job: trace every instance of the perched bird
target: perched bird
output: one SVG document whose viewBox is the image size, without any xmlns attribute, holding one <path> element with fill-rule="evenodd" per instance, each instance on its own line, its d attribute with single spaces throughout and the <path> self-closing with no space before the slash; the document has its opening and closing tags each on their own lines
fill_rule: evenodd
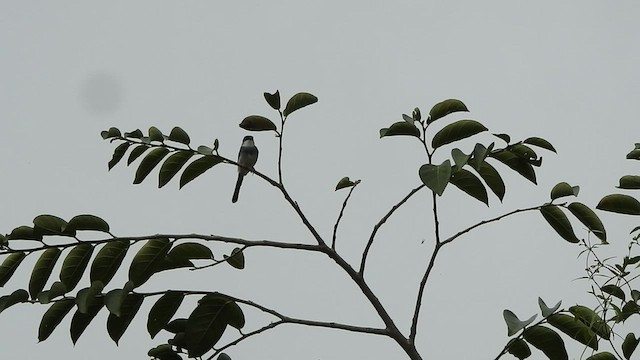
<svg viewBox="0 0 640 360">
<path fill-rule="evenodd" d="M 249 172 L 249 169 L 253 169 L 253 166 L 256 164 L 258 156 L 258 150 L 254 143 L 253 136 L 245 136 L 241 145 L 239 153 L 237 163 L 245 167 L 238 167 L 238 176 L 235 188 L 232 199 L 232 203 L 236 203 L 238 199 L 240 188 L 242 184 L 244 176 Z"/>
</svg>

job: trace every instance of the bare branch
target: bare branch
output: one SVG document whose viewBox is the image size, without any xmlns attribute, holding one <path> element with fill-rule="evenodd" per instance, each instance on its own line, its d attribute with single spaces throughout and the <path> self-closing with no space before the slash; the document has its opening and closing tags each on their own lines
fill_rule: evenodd
<svg viewBox="0 0 640 360">
<path fill-rule="evenodd" d="M 337 233 L 337 229 L 341 219 L 342 219 L 344 211 L 350 198 L 352 193 L 355 189 L 358 184 L 359 184 L 359 179 L 350 189 L 348 194 L 344 201 L 338 217 L 334 226 L 333 234 L 332 239 L 332 243 L 331 247 L 334 251 L 335 249 L 336 239 Z"/>
</svg>

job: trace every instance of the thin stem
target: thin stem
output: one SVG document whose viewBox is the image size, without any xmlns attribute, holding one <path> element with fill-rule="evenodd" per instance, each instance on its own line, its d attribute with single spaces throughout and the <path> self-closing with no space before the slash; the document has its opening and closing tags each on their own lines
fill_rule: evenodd
<svg viewBox="0 0 640 360">
<path fill-rule="evenodd" d="M 213 354 L 206 359 L 211 360 L 215 358 L 219 354 L 223 351 L 230 347 L 234 346 L 247 339 L 253 336 L 274 328 L 279 325 L 286 323 L 282 320 L 278 320 L 280 321 L 273 322 L 269 324 L 258 329 L 243 335 L 237 339 L 233 341 L 226 344 L 220 348 L 215 350 Z"/>
<path fill-rule="evenodd" d="M 397 209 L 405 203 L 416 193 L 420 190 L 426 186 L 422 184 L 417 187 L 413 189 L 399 202 L 392 207 L 374 227 L 372 232 L 366 245 L 362 257 L 359 272 L 360 276 L 364 276 L 364 272 L 368 254 L 373 242 L 376 235 L 381 226 L 386 222 Z"/>
<path fill-rule="evenodd" d="M 278 174 L 279 184 L 283 186 L 282 165 L 283 141 L 284 130 L 285 124 L 285 118 L 280 110 L 278 110 L 281 120 L 281 129 L 278 137 L 279 139 L 278 163 Z"/>
<path fill-rule="evenodd" d="M 350 189 L 348 194 L 344 201 L 338 217 L 334 226 L 332 239 L 332 243 L 331 248 L 335 250 L 336 239 L 338 226 L 342 218 L 349 199 L 350 199 L 351 195 L 359 183 L 359 181 L 358 181 L 354 183 L 354 184 Z"/>
</svg>

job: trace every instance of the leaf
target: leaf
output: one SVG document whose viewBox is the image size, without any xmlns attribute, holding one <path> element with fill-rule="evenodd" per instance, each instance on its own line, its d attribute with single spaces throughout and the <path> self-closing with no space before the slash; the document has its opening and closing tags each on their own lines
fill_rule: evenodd
<svg viewBox="0 0 640 360">
<path fill-rule="evenodd" d="M 129 248 L 129 241 L 125 240 L 118 240 L 116 241 L 111 241 L 102 247 L 96 256 L 92 264 L 90 272 L 90 282 L 100 281 L 105 285 L 109 283 L 119 268 Z"/>
<path fill-rule="evenodd" d="M 596 312 L 589 308 L 585 306 L 580 305 L 576 305 L 569 308 L 569 310 L 572 314 L 586 325 L 598 335 L 606 340 L 610 339 L 611 330 L 608 326 Z"/>
<path fill-rule="evenodd" d="M 11 234 L 8 235 L 7 240 L 42 240 L 42 233 L 36 233 L 32 227 L 26 226 L 20 226 L 12 230 Z"/>
<path fill-rule="evenodd" d="M 598 340 L 596 334 L 583 323 L 574 317 L 566 314 L 552 314 L 547 319 L 548 323 L 577 341 L 595 350 L 598 350 Z"/>
<path fill-rule="evenodd" d="M 124 142 L 116 147 L 113 154 L 112 158 L 109 162 L 108 165 L 108 169 L 111 170 L 123 157 L 129 147 L 130 147 L 131 143 L 127 142 Z"/>
<path fill-rule="evenodd" d="M 487 185 L 492 191 L 499 199 L 501 201 L 503 200 L 505 193 L 505 185 L 501 177 L 495 168 L 485 161 L 483 161 L 480 166 L 477 170 L 478 174 L 480 175 Z"/>
<path fill-rule="evenodd" d="M 227 324 L 239 330 L 243 328 L 245 324 L 245 318 L 242 310 L 236 302 L 232 301 L 228 301 L 225 306 L 223 310 L 223 316 Z"/>
<path fill-rule="evenodd" d="M 139 129 L 137 129 L 131 132 L 125 132 L 124 137 L 127 138 L 133 138 L 140 139 L 144 137 L 144 136 L 141 130 Z"/>
<path fill-rule="evenodd" d="M 633 150 L 626 155 L 626 159 L 640 160 L 640 149 L 637 148 Z"/>
<path fill-rule="evenodd" d="M 140 294 L 130 293 L 126 297 L 122 304 L 120 317 L 110 314 L 107 320 L 107 330 L 112 340 L 118 345 L 119 340 L 124 333 L 135 316 L 136 315 L 144 300 L 144 296 Z"/>
<path fill-rule="evenodd" d="M 508 144 L 510 143 L 511 139 L 509 135 L 508 134 L 500 133 L 498 134 L 492 134 L 495 136 L 499 138 Z"/>
<path fill-rule="evenodd" d="M 457 187 L 469 195 L 480 201 L 484 203 L 488 206 L 488 197 L 486 189 L 480 180 L 473 174 L 471 172 L 464 169 L 460 169 L 453 173 L 450 178 L 450 183 Z"/>
<path fill-rule="evenodd" d="M 309 93 L 304 92 L 300 92 L 291 97 L 287 103 L 284 111 L 282 116 L 287 117 L 295 111 L 312 104 L 316 103 L 319 99 L 317 97 Z"/>
<path fill-rule="evenodd" d="M 558 207 L 554 205 L 545 205 L 540 208 L 540 212 L 544 218 L 549 224 L 561 237 L 569 242 L 574 243 L 578 243 L 580 240 L 577 238 L 567 217 L 562 210 Z"/>
<path fill-rule="evenodd" d="M 524 338 L 527 342 L 543 352 L 550 360 L 567 360 L 568 356 L 563 342 L 560 336 L 554 331 L 548 328 L 539 325 L 528 329 L 524 333 Z"/>
<path fill-rule="evenodd" d="M 220 353 L 220 355 L 219 355 L 217 360 L 231 360 L 231 357 L 225 353 Z"/>
<path fill-rule="evenodd" d="M 277 128 L 275 124 L 269 119 L 263 116 L 257 115 L 251 115 L 243 119 L 239 125 L 242 128 L 249 131 L 275 131 Z"/>
<path fill-rule="evenodd" d="M 602 222 L 595 212 L 585 205 L 578 202 L 574 202 L 569 204 L 568 208 L 574 216 L 592 232 L 604 243 L 608 242 L 607 241 L 606 231 Z"/>
<path fill-rule="evenodd" d="M 184 187 L 185 185 L 193 180 L 214 166 L 222 162 L 222 158 L 218 156 L 204 156 L 190 163 L 181 175 L 180 182 L 180 188 Z"/>
<path fill-rule="evenodd" d="M 145 145 L 138 145 L 133 149 L 129 155 L 127 162 L 127 166 L 131 165 L 135 160 L 143 154 L 146 150 L 150 148 L 149 146 Z"/>
<path fill-rule="evenodd" d="M 162 297 L 158 299 L 151 309 L 149 313 L 147 324 L 147 329 L 152 339 L 167 325 L 180 306 L 184 298 L 184 293 L 175 291 L 167 291 Z"/>
<path fill-rule="evenodd" d="M 522 158 L 529 160 L 534 160 L 538 158 L 538 157 L 534 150 L 527 146 L 523 144 L 516 144 L 510 147 L 510 151 Z"/>
<path fill-rule="evenodd" d="M 213 259 L 214 257 L 212 252 L 210 248 L 202 244 L 193 242 L 186 242 L 178 245 L 172 248 L 166 257 L 182 260 L 209 259 Z"/>
<path fill-rule="evenodd" d="M 18 289 L 9 295 L 1 296 L 0 299 L 0 313 L 12 306 L 19 303 L 23 303 L 29 301 L 29 295 L 27 291 L 23 289 Z"/>
<path fill-rule="evenodd" d="M 409 136 L 420 137 L 420 130 L 414 125 L 403 121 L 392 124 L 389 128 L 384 128 L 380 129 L 380 138 L 390 136 Z"/>
<path fill-rule="evenodd" d="M 149 137 L 149 141 L 154 141 L 163 142 L 165 138 L 161 131 L 158 128 L 151 126 L 148 131 Z"/>
<path fill-rule="evenodd" d="M 605 211 L 623 214 L 634 215 L 640 215 L 640 202 L 634 198 L 628 195 L 622 194 L 612 194 L 606 196 L 602 198 L 596 207 L 597 209 Z"/>
<path fill-rule="evenodd" d="M 101 137 L 106 140 L 106 139 L 113 138 L 121 137 L 121 133 L 120 130 L 114 127 L 110 127 L 109 130 L 101 132 Z"/>
<path fill-rule="evenodd" d="M 279 110 L 281 106 L 280 94 L 278 90 L 276 90 L 276 92 L 272 94 L 268 93 L 269 92 L 264 92 L 264 97 L 268 104 L 275 110 Z"/>
<path fill-rule="evenodd" d="M 551 191 L 551 201 L 562 197 L 569 196 L 578 196 L 579 188 L 578 186 L 572 186 L 565 182 L 560 182 L 553 187 Z"/>
<path fill-rule="evenodd" d="M 68 254 L 63 262 L 62 268 L 60 274 L 60 280 L 67 290 L 70 291 L 75 288 L 82 276 L 90 260 L 94 247 L 88 244 L 81 244 L 74 247 Z"/>
<path fill-rule="evenodd" d="M 174 127 L 171 131 L 168 139 L 172 141 L 173 141 L 187 145 L 189 145 L 190 141 L 189 135 L 182 128 L 178 127 Z"/>
<path fill-rule="evenodd" d="M 553 308 L 549 308 L 543 300 L 539 297 L 538 298 L 538 303 L 542 314 L 545 318 L 554 313 L 560 307 L 561 303 L 561 301 L 558 302 Z"/>
<path fill-rule="evenodd" d="M 432 147 L 435 149 L 439 147 L 477 134 L 487 130 L 485 126 L 474 120 L 460 120 L 445 126 L 432 137 Z"/>
<path fill-rule="evenodd" d="M 39 326 L 38 339 L 40 342 L 46 340 L 69 312 L 75 305 L 75 301 L 72 299 L 65 299 L 56 302 L 49 307 L 43 316 Z"/>
<path fill-rule="evenodd" d="M 202 298 L 197 306 L 188 318 L 186 329 L 186 333 L 187 349 L 190 357 L 197 357 L 201 356 L 213 348 L 213 347 L 221 337 L 228 324 L 223 317 L 222 312 L 228 300 L 209 295 Z"/>
<path fill-rule="evenodd" d="M 84 314 L 88 313 L 90 308 L 94 308 L 98 304 L 102 305 L 103 303 L 102 297 L 97 297 L 103 293 L 101 293 L 104 287 L 103 283 L 99 281 L 96 281 L 92 283 L 91 287 L 82 289 L 77 293 L 76 299 L 76 303 L 78 307 L 78 311 Z"/>
<path fill-rule="evenodd" d="M 469 111 L 465 104 L 461 101 L 456 99 L 447 99 L 433 106 L 429 113 L 429 117 L 427 120 L 427 124 L 431 123 L 438 119 L 455 112 L 460 112 L 462 111 L 467 112 Z"/>
<path fill-rule="evenodd" d="M 98 299 L 98 301 L 92 303 L 85 314 L 77 310 L 72 318 L 70 328 L 70 336 L 73 344 L 76 344 L 79 338 L 88 326 L 97 315 L 104 306 L 102 299 Z"/>
<path fill-rule="evenodd" d="M 209 156 L 213 154 L 214 149 L 208 147 L 203 145 L 200 145 L 199 147 L 198 145 L 197 152 L 200 154 Z"/>
<path fill-rule="evenodd" d="M 415 121 L 416 120 L 412 117 L 405 114 L 402 114 L 402 116 L 403 120 L 410 124 L 413 124 Z"/>
<path fill-rule="evenodd" d="M 609 352 L 603 352 L 601 353 L 595 354 L 585 359 L 587 360 L 618 360 L 614 355 Z"/>
<path fill-rule="evenodd" d="M 531 350 L 526 342 L 518 338 L 510 340 L 507 346 L 507 351 L 512 355 L 516 357 L 521 360 L 528 358 L 531 354 Z"/>
<path fill-rule="evenodd" d="M 64 295 L 67 291 L 66 287 L 59 281 L 54 282 L 49 290 L 40 292 L 38 295 L 38 302 L 42 304 L 47 304 L 53 299 L 59 296 Z"/>
<path fill-rule="evenodd" d="M 471 156 L 472 155 L 467 155 L 459 149 L 455 148 L 451 150 L 452 159 L 454 160 L 455 168 L 460 169 L 465 165 L 466 165 L 469 160 Z"/>
<path fill-rule="evenodd" d="M 52 215 L 40 215 L 35 217 L 33 221 L 34 225 L 34 232 L 39 233 L 43 235 L 53 235 L 74 236 L 76 231 L 70 230 L 65 230 L 67 226 L 67 222 L 59 217 Z"/>
<path fill-rule="evenodd" d="M 189 151 L 176 151 L 175 153 L 168 157 L 161 167 L 159 173 L 159 188 L 161 188 L 169 182 L 179 171 L 194 154 L 193 152 Z"/>
<path fill-rule="evenodd" d="M 133 184 L 140 184 L 149 174 L 171 150 L 164 148 L 156 148 L 149 152 L 141 162 L 136 172 L 135 178 Z"/>
<path fill-rule="evenodd" d="M 421 113 L 419 108 L 417 107 L 413 110 L 412 114 L 412 118 L 416 121 L 418 121 L 420 122 L 422 118 L 421 117 Z"/>
<path fill-rule="evenodd" d="M 624 175 L 626 176 L 621 177 L 619 181 L 619 185 L 618 187 L 622 189 L 629 189 L 633 190 L 636 189 L 640 189 L 640 176 L 628 175 Z"/>
<path fill-rule="evenodd" d="M 625 301 L 626 297 L 626 296 L 623 290 L 619 287 L 613 284 L 609 284 L 601 287 L 601 290 L 606 293 L 616 297 L 622 300 L 623 301 Z"/>
<path fill-rule="evenodd" d="M 127 295 L 131 292 L 132 286 L 125 285 L 123 289 L 114 289 L 105 294 L 104 301 L 105 304 L 110 313 L 118 317 L 122 316 L 121 315 L 121 308 L 124 301 Z M 131 282 L 126 283 L 131 285 Z"/>
<path fill-rule="evenodd" d="M 51 248 L 44 251 L 39 258 L 34 266 L 29 283 L 29 292 L 31 295 L 31 299 L 36 299 L 38 295 L 44 288 L 61 253 L 61 250 L 57 248 Z"/>
<path fill-rule="evenodd" d="M 536 137 L 529 137 L 522 142 L 528 144 L 529 144 L 557 153 L 556 149 L 555 149 L 551 143 L 546 140 L 542 138 Z"/>
<path fill-rule="evenodd" d="M 350 177 L 343 177 L 337 184 L 335 190 L 336 191 L 345 188 L 351 187 L 355 185 L 355 183 L 348 178 Z"/>
<path fill-rule="evenodd" d="M 133 283 L 135 287 L 138 287 L 145 283 L 158 269 L 164 260 L 171 246 L 169 239 L 164 238 L 162 239 L 153 239 L 148 241 L 135 255 L 131 263 L 129 271 L 129 280 Z"/>
<path fill-rule="evenodd" d="M 630 333 L 628 334 L 627 334 L 622 345 L 623 356 L 624 355 L 626 359 L 630 359 L 631 356 L 637 347 L 640 342 L 640 339 L 636 338 L 634 333 Z"/>
<path fill-rule="evenodd" d="M 154 359 L 163 360 L 182 360 L 182 357 L 179 356 L 177 352 L 173 350 L 172 344 L 162 344 L 148 351 L 148 355 Z"/>
<path fill-rule="evenodd" d="M 499 151 L 490 154 L 490 156 L 498 160 L 530 181 L 536 184 L 536 177 L 535 172 L 531 164 L 524 159 L 520 157 L 509 151 Z"/>
<path fill-rule="evenodd" d="M 85 214 L 75 216 L 69 221 L 64 230 L 67 231 L 71 230 L 72 231 L 82 230 L 93 231 L 98 231 L 108 233 L 110 230 L 108 223 L 100 217 L 92 215 Z"/>
<path fill-rule="evenodd" d="M 232 251 L 230 256 L 224 255 L 224 259 L 227 260 L 228 264 L 237 269 L 244 269 L 245 263 L 245 261 L 243 253 L 241 249 L 239 248 L 234 248 Z"/>
<path fill-rule="evenodd" d="M 449 182 L 451 175 L 451 164 L 450 160 L 445 160 L 442 164 L 438 165 L 426 164 L 421 166 L 419 170 L 419 176 L 422 181 L 427 187 L 440 196 L 442 195 L 446 187 Z"/>
<path fill-rule="evenodd" d="M 24 259 L 26 255 L 24 252 L 17 252 L 13 253 L 6 257 L 0 266 L 0 287 L 4 286 L 14 273 L 20 264 Z"/>
<path fill-rule="evenodd" d="M 188 319 L 180 318 L 179 319 L 175 319 L 169 322 L 163 329 L 167 331 L 176 334 L 185 332 L 186 330 Z"/>
<path fill-rule="evenodd" d="M 514 313 L 509 310 L 503 310 L 503 317 L 507 325 L 508 331 L 508 336 L 512 336 L 533 322 L 538 315 L 534 315 L 527 320 L 521 321 Z"/>
<path fill-rule="evenodd" d="M 474 147 L 473 153 L 472 154 L 471 165 L 472 165 L 474 169 L 478 170 L 485 161 L 488 151 L 488 150 L 483 144 L 477 143 Z"/>
</svg>

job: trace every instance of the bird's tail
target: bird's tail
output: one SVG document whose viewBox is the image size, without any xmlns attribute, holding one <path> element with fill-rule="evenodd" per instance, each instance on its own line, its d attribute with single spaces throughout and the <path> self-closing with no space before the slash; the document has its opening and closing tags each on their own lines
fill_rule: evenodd
<svg viewBox="0 0 640 360">
<path fill-rule="evenodd" d="M 232 203 L 236 203 L 238 200 L 239 193 L 243 180 L 244 176 L 242 174 L 238 174 L 238 178 L 236 184 L 232 199 Z"/>
</svg>

